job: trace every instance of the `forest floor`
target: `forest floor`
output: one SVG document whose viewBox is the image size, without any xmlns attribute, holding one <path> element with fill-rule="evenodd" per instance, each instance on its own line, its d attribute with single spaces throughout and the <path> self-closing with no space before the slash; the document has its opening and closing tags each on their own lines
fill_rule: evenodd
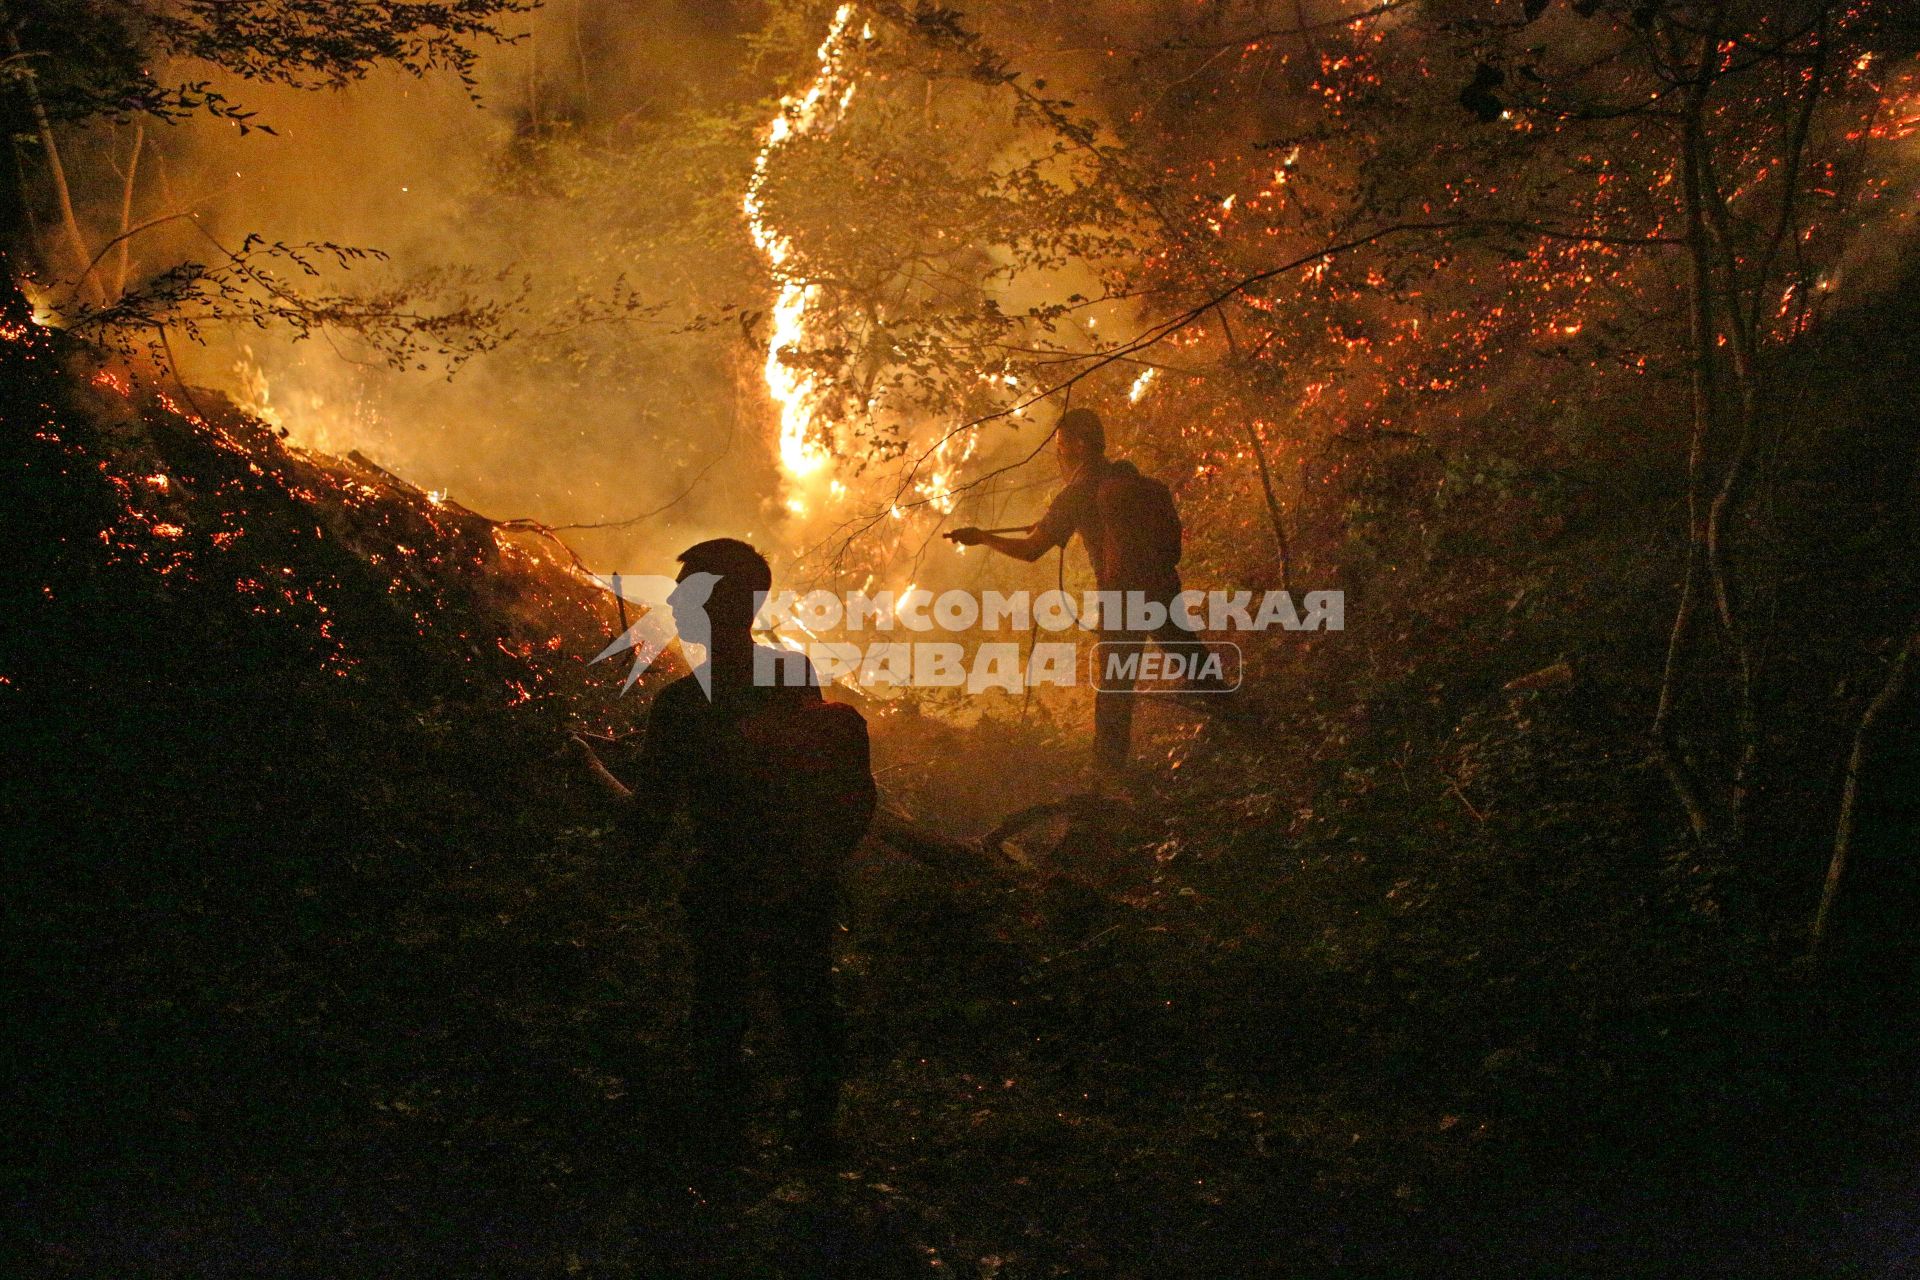
<svg viewBox="0 0 1920 1280">
<path fill-rule="evenodd" d="M 779 1045 L 754 1037 L 765 1084 L 750 1165 L 712 1183 L 677 1157 L 689 1089 L 676 1029 L 686 983 L 668 875 L 635 877 L 597 830 L 560 831 L 548 856 L 446 893 L 422 887 L 400 933 L 374 940 L 337 921 L 303 939 L 333 956 L 288 955 L 277 972 L 233 974 L 230 953 L 171 975 L 192 996 L 134 999 L 86 1030 L 84 1079 L 39 1124 L 57 1143 L 13 1202 L 40 1273 L 80 1275 L 412 1274 L 1089 1276 L 1562 1275 L 1896 1276 L 1920 1266 L 1920 1175 L 1909 1012 L 1787 974 L 1722 980 L 1572 1009 L 1545 1002 L 1502 963 L 1427 955 L 1390 974 L 1366 923 L 1329 922 L 1310 940 L 1251 901 L 1227 907 L 1203 891 L 954 883 L 875 848 L 856 871 L 841 968 L 855 1039 L 840 1166 L 807 1170 L 780 1144 Z M 1524 931 L 1500 944 L 1557 967 L 1564 939 Z M 1443 913 L 1423 927 L 1482 944 L 1486 923 Z"/>
<path fill-rule="evenodd" d="M 839 1166 L 803 1169 L 782 1144 L 779 1043 L 754 1036 L 762 1092 L 750 1161 L 726 1179 L 696 1179 L 678 1153 L 690 1122 L 681 1018 L 687 982 L 673 858 L 638 859 L 557 746 L 584 700 L 577 653 L 549 655 L 542 632 L 593 619 L 551 565 L 369 474 L 302 464 L 258 433 L 40 370 L 10 390 L 44 421 L 6 446 L 9 642 L 0 660 L 9 749 L 9 919 L 28 1003 L 16 1031 L 25 1066 L 6 1171 L 18 1275 L 511 1274 L 705 1276 L 1920 1276 L 1920 1126 L 1911 977 L 1876 952 L 1816 970 L 1797 960 L 1817 860 L 1744 862 L 1689 846 L 1637 744 L 1649 626 L 1627 640 L 1592 623 L 1595 596 L 1660 578 L 1660 554 L 1614 528 L 1585 531 L 1496 576 L 1464 564 L 1419 606 L 1369 599 L 1392 652 L 1276 661 L 1254 736 L 1165 705 L 1143 713 L 1141 773 L 1089 813 L 1034 829 L 1019 869 L 958 876 L 870 840 L 851 867 L 839 972 L 854 1039 Z M 1023 804 L 1081 790 L 1076 709 L 1012 709 L 968 729 L 896 709 L 874 713 L 878 768 L 891 803 L 959 839 Z"/>
</svg>

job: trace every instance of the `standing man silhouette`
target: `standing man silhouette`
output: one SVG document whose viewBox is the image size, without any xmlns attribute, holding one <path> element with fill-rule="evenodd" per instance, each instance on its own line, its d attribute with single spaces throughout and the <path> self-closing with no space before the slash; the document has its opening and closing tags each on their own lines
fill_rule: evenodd
<svg viewBox="0 0 1920 1280">
<path fill-rule="evenodd" d="M 678 813 L 689 817 L 695 849 L 682 898 L 695 981 L 687 1028 L 705 1114 L 705 1154 L 719 1164 L 738 1162 L 748 1085 L 741 1054 L 752 992 L 761 985 L 773 994 L 796 1066 L 794 1146 L 802 1159 L 816 1164 L 833 1158 L 845 1036 L 831 978 L 839 864 L 864 835 L 876 803 L 865 722 L 854 708 L 823 700 L 813 668 L 791 653 L 754 644 L 751 624 L 771 585 L 770 567 L 753 547 L 736 539 L 715 539 L 687 548 L 669 605 L 682 638 L 707 649 L 705 662 L 658 693 L 648 716 L 639 782 L 631 789 L 609 773 L 582 739 L 573 740 L 604 789 L 628 805 L 627 828 L 637 853 L 650 855 Z"/>
<path fill-rule="evenodd" d="M 1197 647 L 1194 635 L 1174 622 L 1172 604 L 1182 590 L 1178 569 L 1183 534 L 1167 486 L 1141 473 L 1132 463 L 1107 457 L 1103 422 L 1092 409 L 1075 408 L 1060 416 L 1055 435 L 1058 461 L 1065 483 L 1042 517 L 1024 535 L 1014 536 L 967 527 L 952 531 L 947 538 L 962 546 L 980 545 L 1028 563 L 1079 536 L 1093 566 L 1097 591 L 1135 596 L 1161 605 L 1169 615 L 1160 627 L 1129 631 L 1124 616 L 1101 616 L 1094 726 L 1094 762 L 1109 774 L 1123 773 L 1130 760 L 1135 683 L 1124 656 L 1143 650 L 1149 638 L 1166 650 L 1192 654 Z"/>
</svg>

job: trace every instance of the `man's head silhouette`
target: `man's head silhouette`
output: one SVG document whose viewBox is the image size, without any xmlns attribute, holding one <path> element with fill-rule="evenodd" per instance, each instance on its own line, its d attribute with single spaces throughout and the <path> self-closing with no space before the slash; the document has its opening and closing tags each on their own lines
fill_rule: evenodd
<svg viewBox="0 0 1920 1280">
<path fill-rule="evenodd" d="M 1069 477 L 1076 475 L 1086 466 L 1104 456 L 1105 446 L 1104 426 L 1098 414 L 1090 409 L 1082 407 L 1069 410 L 1061 416 L 1056 425 L 1056 449 L 1062 473 Z"/>
<path fill-rule="evenodd" d="M 761 601 L 771 589 L 771 569 L 764 557 L 748 543 L 728 537 L 704 541 L 688 548 L 677 557 L 682 567 L 668 602 L 674 613 L 676 628 L 683 639 L 709 648 L 713 639 L 726 643 L 750 642 L 752 622 Z"/>
</svg>

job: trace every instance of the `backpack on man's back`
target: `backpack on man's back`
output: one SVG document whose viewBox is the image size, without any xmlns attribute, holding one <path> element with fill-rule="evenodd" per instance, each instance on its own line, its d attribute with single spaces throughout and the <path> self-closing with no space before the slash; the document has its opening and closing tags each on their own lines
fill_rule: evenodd
<svg viewBox="0 0 1920 1280">
<path fill-rule="evenodd" d="M 740 726 L 753 776 L 777 825 L 766 833 L 760 870 L 776 880 L 792 876 L 803 882 L 836 876 L 840 864 L 865 834 L 876 804 L 866 720 L 857 709 L 843 703 L 808 698 L 772 700 L 765 709 L 743 721 Z"/>
<path fill-rule="evenodd" d="M 1117 461 L 1108 465 L 1098 484 L 1097 497 L 1103 532 L 1102 545 L 1096 554 L 1096 575 L 1103 589 L 1161 592 L 1178 587 L 1178 567 L 1183 551 L 1183 529 L 1171 491 L 1164 483 L 1139 471 L 1131 462 Z"/>
</svg>

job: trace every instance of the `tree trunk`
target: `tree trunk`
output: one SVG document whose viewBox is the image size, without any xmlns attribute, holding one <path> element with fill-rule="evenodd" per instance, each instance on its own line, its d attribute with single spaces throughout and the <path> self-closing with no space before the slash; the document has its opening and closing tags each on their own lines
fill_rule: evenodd
<svg viewBox="0 0 1920 1280">
<path fill-rule="evenodd" d="M 1695 151 L 1699 167 L 1698 181 L 1710 242 L 1716 253 L 1722 309 L 1728 320 L 1735 412 L 1735 444 L 1708 512 L 1705 534 L 1708 573 L 1721 626 L 1733 656 L 1737 681 L 1736 738 L 1739 752 L 1729 793 L 1731 834 L 1736 844 L 1745 840 L 1760 757 L 1757 661 L 1750 628 L 1748 592 L 1738 574 L 1729 522 L 1737 517 L 1744 496 L 1759 433 L 1759 376 L 1755 334 L 1746 317 L 1746 296 L 1729 227 L 1726 205 L 1704 137 Z"/>
<path fill-rule="evenodd" d="M 935 869 L 963 880 L 1001 879 L 1019 873 L 1019 866 L 997 846 L 989 848 L 983 842 L 959 840 L 921 826 L 897 810 L 882 805 L 875 811 L 868 837 Z"/>
<path fill-rule="evenodd" d="M 1837 897 L 1849 863 L 1857 818 L 1857 806 L 1860 781 L 1877 723 L 1903 692 L 1912 656 L 1920 646 L 1920 622 L 1915 623 L 1894 657 L 1882 685 L 1861 716 L 1847 764 L 1832 853 L 1816 915 L 1811 928 L 1808 955 L 1817 959 L 1828 934 Z"/>
<path fill-rule="evenodd" d="M 1246 435 L 1255 457 L 1278 559 L 1279 582 L 1281 590 L 1290 595 L 1292 590 L 1291 579 L 1290 549 L 1283 516 L 1272 479 L 1269 462 L 1256 424 L 1248 419 L 1245 424 Z"/>
<path fill-rule="evenodd" d="M 1682 586 L 1668 640 L 1667 653 L 1650 735 L 1656 760 L 1660 764 L 1697 840 L 1711 836 L 1713 824 L 1698 778 L 1679 748 L 1674 725 L 1680 685 L 1697 609 L 1706 536 L 1701 510 L 1701 486 L 1708 442 L 1719 409 L 1711 288 L 1713 282 L 1695 153 L 1701 142 L 1701 124 L 1707 88 L 1704 78 L 1689 90 L 1684 109 L 1682 153 L 1683 189 L 1688 225 L 1687 244 L 1690 268 L 1690 345 L 1692 349 L 1692 416 L 1687 467 L 1687 557 Z"/>
<path fill-rule="evenodd" d="M 127 170 L 124 176 L 120 221 L 117 270 L 112 294 L 113 301 L 118 301 L 125 293 L 130 267 L 130 244 L 132 237 L 131 218 L 139 164 L 144 144 L 144 123 L 136 123 L 133 146 Z"/>
<path fill-rule="evenodd" d="M 1279 503 L 1263 441 L 1254 422 L 1248 418 L 1244 423 L 1244 431 L 1255 460 L 1276 549 L 1280 589 L 1291 595 L 1291 557 L 1284 517 Z M 1230 322 L 1224 310 L 1217 313 L 1229 350 L 1229 360 L 1237 367 L 1240 362 L 1240 350 Z"/>
<path fill-rule="evenodd" d="M 104 291 L 90 270 L 92 260 L 76 217 L 61 154 L 39 91 L 37 79 L 11 23 L 6 22 L 8 52 L 19 67 L 19 81 L 23 87 L 38 139 L 44 151 L 59 208 L 68 245 L 80 274 L 74 287 L 97 308 L 105 305 Z"/>
</svg>

